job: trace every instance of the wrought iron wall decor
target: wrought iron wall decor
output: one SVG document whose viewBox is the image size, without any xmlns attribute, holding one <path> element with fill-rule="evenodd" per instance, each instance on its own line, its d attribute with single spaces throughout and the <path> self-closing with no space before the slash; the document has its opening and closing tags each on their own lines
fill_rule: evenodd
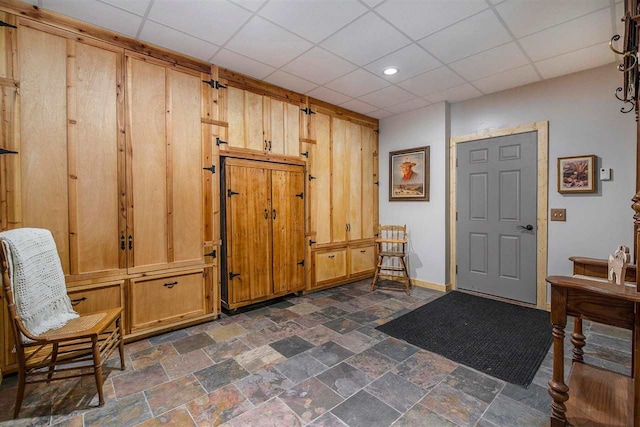
<svg viewBox="0 0 640 427">
<path fill-rule="evenodd" d="M 615 47 L 614 43 L 620 40 L 621 36 L 617 34 L 610 39 L 609 46 L 611 50 L 618 55 L 622 56 L 622 61 L 617 67 L 623 74 L 623 85 L 617 88 L 615 92 L 616 98 L 625 104 L 619 109 L 623 113 L 629 113 L 634 110 L 636 119 L 638 121 L 639 109 L 638 99 L 639 85 L 638 48 L 638 24 L 640 21 L 640 10 L 638 7 L 638 0 L 625 0 L 625 14 L 621 21 L 625 23 L 625 28 L 622 51 Z"/>
</svg>

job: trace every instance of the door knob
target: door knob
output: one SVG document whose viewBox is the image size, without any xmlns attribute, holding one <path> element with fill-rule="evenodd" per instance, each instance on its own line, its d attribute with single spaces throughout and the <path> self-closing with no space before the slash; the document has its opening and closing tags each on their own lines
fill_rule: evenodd
<svg viewBox="0 0 640 427">
<path fill-rule="evenodd" d="M 533 225 L 529 224 L 525 226 L 518 225 L 520 226 L 517 226 L 518 229 L 524 229 L 530 231 L 532 231 L 534 229 Z"/>
</svg>

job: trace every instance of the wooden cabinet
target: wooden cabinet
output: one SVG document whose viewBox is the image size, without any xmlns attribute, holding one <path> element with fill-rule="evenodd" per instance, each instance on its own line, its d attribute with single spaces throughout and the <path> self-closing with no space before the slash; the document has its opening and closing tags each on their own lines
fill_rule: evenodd
<svg viewBox="0 0 640 427">
<path fill-rule="evenodd" d="M 125 306 L 124 293 L 124 280 L 103 283 L 96 285 L 88 285 L 69 288 L 68 294 L 75 311 L 80 314 L 84 314 L 116 308 L 120 308 Z"/>
<path fill-rule="evenodd" d="M 225 230 L 224 247 L 226 267 L 223 271 L 222 284 L 223 303 L 229 308 L 235 308 L 273 297 L 301 290 L 304 286 L 304 172 L 301 166 L 286 165 L 227 158 L 224 163 L 225 185 Z"/>
<path fill-rule="evenodd" d="M 349 271 L 350 276 L 366 273 L 374 272 L 376 265 L 376 245 L 368 245 L 370 246 L 354 247 L 349 249 L 350 266 Z"/>
<path fill-rule="evenodd" d="M 261 95 L 250 91 L 228 86 L 226 90 L 227 116 L 229 125 L 228 134 L 228 144 L 230 148 L 235 148 L 251 150 L 257 152 L 298 157 L 300 152 L 299 146 L 300 140 L 300 105 Z"/>
<path fill-rule="evenodd" d="M 134 333 L 142 330 L 160 326 L 204 315 L 207 313 L 207 292 L 204 268 L 175 275 L 148 276 L 143 278 L 131 279 L 130 289 L 131 299 L 131 332 Z"/>
<path fill-rule="evenodd" d="M 313 287 L 320 287 L 328 283 L 348 277 L 347 262 L 347 249 L 336 249 L 338 250 L 317 251 L 314 253 L 315 281 Z"/>
</svg>

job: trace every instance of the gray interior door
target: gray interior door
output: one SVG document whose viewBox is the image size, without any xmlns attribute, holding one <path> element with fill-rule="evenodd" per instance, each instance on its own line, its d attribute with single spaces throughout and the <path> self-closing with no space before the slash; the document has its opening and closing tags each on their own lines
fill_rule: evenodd
<svg viewBox="0 0 640 427">
<path fill-rule="evenodd" d="M 536 304 L 536 265 L 537 171 L 537 132 L 532 132 L 461 143 L 457 147 L 457 217 L 456 228 L 457 286 L 461 289 L 470 290 L 533 304 Z"/>
</svg>

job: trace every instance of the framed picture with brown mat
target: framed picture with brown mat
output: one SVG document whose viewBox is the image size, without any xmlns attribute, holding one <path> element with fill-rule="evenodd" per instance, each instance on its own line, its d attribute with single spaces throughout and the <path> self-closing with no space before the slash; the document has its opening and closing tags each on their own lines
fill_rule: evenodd
<svg viewBox="0 0 640 427">
<path fill-rule="evenodd" d="M 563 194 L 580 193 L 591 193 L 596 192 L 596 176 L 595 172 L 596 166 L 596 155 L 584 155 L 582 156 L 564 157 L 558 158 L 558 192 Z"/>
<path fill-rule="evenodd" d="M 390 152 L 389 157 L 389 201 L 429 201 L 430 146 L 421 147 Z"/>
</svg>

